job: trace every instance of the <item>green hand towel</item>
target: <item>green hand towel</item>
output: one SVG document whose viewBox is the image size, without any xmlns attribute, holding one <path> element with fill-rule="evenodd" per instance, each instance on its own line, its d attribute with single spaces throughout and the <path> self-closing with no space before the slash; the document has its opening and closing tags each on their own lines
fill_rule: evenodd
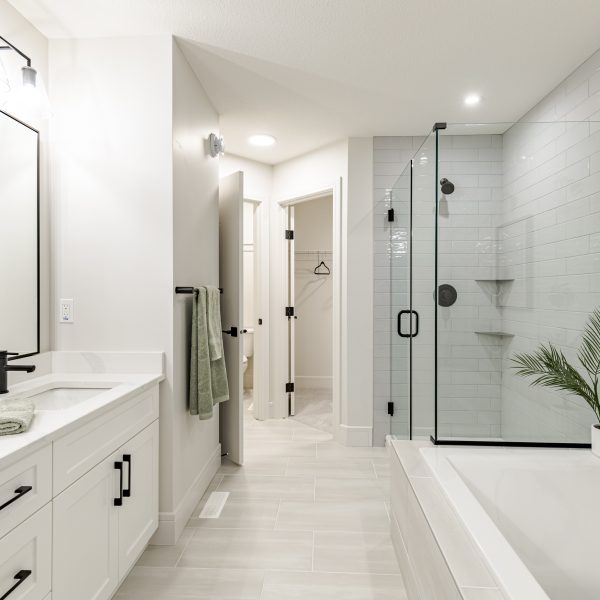
<svg viewBox="0 0 600 600">
<path fill-rule="evenodd" d="M 210 379 L 211 375 L 210 360 L 208 340 L 207 313 L 207 293 L 205 288 L 194 290 L 192 314 L 191 349 L 189 408 L 191 415 L 198 415 L 200 419 L 211 419 L 213 412 L 213 405 L 211 383 Z"/>
<path fill-rule="evenodd" d="M 229 392 L 224 353 L 223 346 L 220 303 L 221 296 L 219 288 L 211 286 L 207 288 L 208 314 L 208 329 L 211 375 L 211 384 L 213 401 L 213 405 L 225 401 L 229 400 Z"/>
<path fill-rule="evenodd" d="M 209 315 L 211 308 L 215 311 L 215 307 L 209 305 L 210 295 L 206 288 L 201 288 L 195 291 L 193 299 L 191 342 L 190 386 L 189 395 L 189 410 L 192 415 L 197 415 L 203 420 L 212 418 L 214 405 L 229 398 L 228 386 L 222 347 L 220 316 L 219 312 L 218 322 L 212 325 L 218 325 L 219 338 L 221 346 L 220 357 L 212 361 L 209 342 Z M 221 302 L 218 295 L 216 302 Z"/>
<path fill-rule="evenodd" d="M 206 286 L 208 302 L 208 332 L 209 348 L 211 361 L 214 361 L 222 357 L 223 347 L 220 308 L 220 298 L 221 294 L 219 288 L 212 286 Z"/>
<path fill-rule="evenodd" d="M 33 418 L 34 412 L 34 406 L 29 399 L 11 399 L 13 400 L 0 401 L 0 436 L 5 435 L 9 435 L 27 432 Z"/>
</svg>

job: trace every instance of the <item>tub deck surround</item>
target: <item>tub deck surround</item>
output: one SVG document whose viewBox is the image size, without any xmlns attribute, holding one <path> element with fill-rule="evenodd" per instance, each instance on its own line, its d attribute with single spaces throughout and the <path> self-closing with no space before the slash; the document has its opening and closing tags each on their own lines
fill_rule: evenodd
<svg viewBox="0 0 600 600">
<path fill-rule="evenodd" d="M 390 441 L 390 452 L 392 480 L 392 536 L 411 600 L 432 597 L 467 599 L 547 600 L 566 597 L 578 585 L 576 597 L 585 600 L 597 597 L 598 577 L 584 556 L 594 556 L 594 542 L 600 533 L 600 519 L 594 514 L 593 501 L 600 493 L 600 465 L 588 450 L 509 448 L 439 448 L 425 442 Z M 422 574 L 433 568 L 432 589 L 425 589 Z"/>
<path fill-rule="evenodd" d="M 52 352 L 23 361 L 38 362 L 47 367 L 40 373 L 35 372 L 23 381 L 9 385 L 10 393 L 2 396 L 0 402 L 16 398 L 30 396 L 49 389 L 65 387 L 79 388 L 110 387 L 68 409 L 37 411 L 27 433 L 0 437 L 0 469 L 48 443 L 54 441 L 88 422 L 99 417 L 135 395 L 148 389 L 164 379 L 162 353 L 107 353 L 77 352 Z"/>
</svg>

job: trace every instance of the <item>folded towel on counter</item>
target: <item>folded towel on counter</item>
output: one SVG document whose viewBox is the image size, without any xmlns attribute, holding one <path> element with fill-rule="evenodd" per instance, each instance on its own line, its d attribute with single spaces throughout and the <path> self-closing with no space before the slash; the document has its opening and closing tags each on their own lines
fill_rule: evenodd
<svg viewBox="0 0 600 600">
<path fill-rule="evenodd" d="M 211 418 L 213 414 L 213 406 L 218 403 L 229 399 L 229 393 L 222 344 L 220 317 L 220 298 L 217 291 L 216 301 L 212 293 L 204 287 L 195 290 L 193 299 L 191 340 L 189 406 L 190 414 L 199 416 L 202 420 Z M 212 328 L 218 327 L 218 339 L 220 346 L 215 339 L 213 352 L 211 353 L 209 338 L 209 316 L 212 310 Z M 216 317 L 213 312 L 218 309 L 219 313 Z M 214 306 L 215 301 L 218 306 Z"/>
<path fill-rule="evenodd" d="M 26 399 L 11 399 L 13 400 L 0 401 L 0 436 L 5 435 L 9 435 L 23 433 L 27 431 L 30 425 L 34 415 L 34 406 L 30 400 Z"/>
</svg>

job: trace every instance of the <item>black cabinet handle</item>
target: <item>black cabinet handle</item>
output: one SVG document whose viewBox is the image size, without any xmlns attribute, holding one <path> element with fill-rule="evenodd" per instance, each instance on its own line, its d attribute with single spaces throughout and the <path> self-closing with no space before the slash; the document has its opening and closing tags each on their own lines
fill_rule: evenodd
<svg viewBox="0 0 600 600">
<path fill-rule="evenodd" d="M 132 462 L 130 454 L 123 454 L 123 462 L 128 464 L 128 476 L 127 480 L 128 484 L 126 489 L 123 489 L 123 497 L 131 497 L 131 491 L 132 469 Z"/>
<path fill-rule="evenodd" d="M 114 468 L 119 471 L 120 477 L 120 484 L 119 488 L 120 490 L 120 494 L 118 498 L 114 498 L 114 506 L 122 506 L 123 502 L 123 463 L 120 461 L 115 461 Z"/>
<path fill-rule="evenodd" d="M 5 593 L 0 597 L 0 600 L 5 600 L 32 574 L 32 570 L 20 570 L 13 578 L 18 581 Z"/>
<path fill-rule="evenodd" d="M 236 327 L 232 327 L 228 330 L 224 330 L 221 332 L 232 336 L 233 337 L 238 337 L 238 328 Z"/>
<path fill-rule="evenodd" d="M 4 509 L 32 490 L 32 486 L 21 486 L 14 490 L 15 496 L 0 506 L 0 510 Z"/>
</svg>

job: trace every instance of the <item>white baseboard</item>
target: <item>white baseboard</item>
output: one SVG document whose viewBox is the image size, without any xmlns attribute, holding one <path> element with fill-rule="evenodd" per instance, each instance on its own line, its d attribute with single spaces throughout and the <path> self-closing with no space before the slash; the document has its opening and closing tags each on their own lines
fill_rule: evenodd
<svg viewBox="0 0 600 600">
<path fill-rule="evenodd" d="M 373 439 L 373 430 L 372 426 L 352 426 L 341 424 L 337 427 L 336 436 L 336 441 L 344 446 L 355 447 L 371 447 Z"/>
<path fill-rule="evenodd" d="M 158 529 L 150 541 L 150 545 L 175 545 L 193 512 L 194 509 L 202 497 L 221 465 L 221 445 L 218 444 L 205 466 L 188 489 L 183 498 L 179 503 L 174 512 L 160 512 Z"/>
<path fill-rule="evenodd" d="M 294 380 L 297 389 L 315 389 L 332 390 L 332 376 L 303 376 L 295 375 Z"/>
</svg>

